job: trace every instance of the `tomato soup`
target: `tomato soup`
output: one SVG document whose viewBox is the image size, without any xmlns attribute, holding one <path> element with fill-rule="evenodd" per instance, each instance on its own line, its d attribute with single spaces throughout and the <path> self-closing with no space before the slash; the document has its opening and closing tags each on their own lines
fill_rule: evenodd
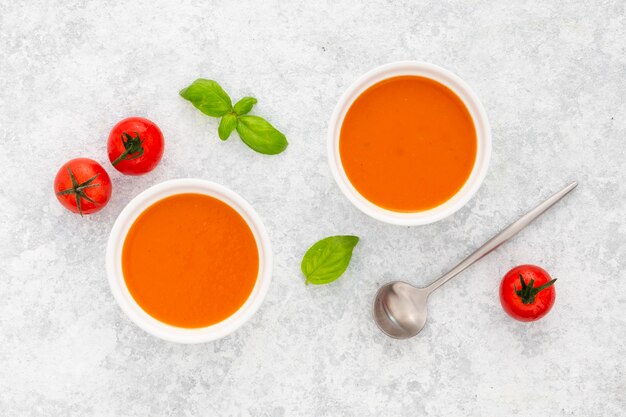
<svg viewBox="0 0 626 417">
<path fill-rule="evenodd" d="M 460 98 L 446 86 L 428 78 L 413 76 L 399 76 L 384 80 L 370 87 L 355 100 L 345 115 L 340 133 L 339 146 L 341 162 L 348 179 L 361 195 L 377 206 L 397 212 L 416 212 L 431 209 L 447 201 L 459 191 L 470 176 L 476 158 L 477 146 L 476 130 L 470 113 Z"/>
<path fill-rule="evenodd" d="M 254 288 L 259 270 L 259 254 L 255 238 L 249 226 L 239 213 L 227 204 L 215 198 L 206 195 L 189 193 L 170 196 L 155 203 L 138 216 L 127 234 L 122 251 L 122 266 L 125 282 L 132 296 L 142 309 L 159 321 L 178 327 L 189 328 L 205 327 L 220 322 L 235 313 L 245 302 Z"/>
</svg>

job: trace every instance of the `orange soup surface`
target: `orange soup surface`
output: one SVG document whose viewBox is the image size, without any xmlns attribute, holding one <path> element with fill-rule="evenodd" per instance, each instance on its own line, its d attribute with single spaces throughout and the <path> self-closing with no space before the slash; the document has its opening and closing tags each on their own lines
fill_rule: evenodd
<svg viewBox="0 0 626 417">
<path fill-rule="evenodd" d="M 359 193 L 368 200 L 380 207 L 397 212 L 414 212 L 428 210 L 444 203 L 460 190 L 469 177 L 474 165 L 477 149 L 476 131 L 471 115 L 459 97 L 447 87 L 431 79 L 415 76 L 399 76 L 382 81 L 370 87 L 359 96 L 350 107 L 342 124 L 339 143 L 341 163 L 348 178 Z"/>
<path fill-rule="evenodd" d="M 130 229 L 124 243 L 122 257 L 123 274 L 127 286 L 135 301 L 149 314 L 160 321 L 177 327 L 190 328 L 204 327 L 220 322 L 235 313 L 245 302 L 254 288 L 259 268 L 259 256 L 256 241 L 250 228 L 240 214 L 227 204 L 210 196 L 189 193 L 170 196 L 155 203 L 140 214 Z"/>
</svg>

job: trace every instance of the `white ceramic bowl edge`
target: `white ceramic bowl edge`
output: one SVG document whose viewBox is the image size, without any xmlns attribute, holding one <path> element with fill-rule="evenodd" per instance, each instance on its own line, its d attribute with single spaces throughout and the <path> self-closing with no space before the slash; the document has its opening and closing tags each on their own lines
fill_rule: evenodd
<svg viewBox="0 0 626 417">
<path fill-rule="evenodd" d="M 378 220 L 393 224 L 412 226 L 432 223 L 451 215 L 461 208 L 472 198 L 479 188 L 486 175 L 491 154 L 491 131 L 486 113 L 476 94 L 462 79 L 449 71 L 433 64 L 415 61 L 400 61 L 375 68 L 358 78 L 344 93 L 339 100 L 330 119 L 327 144 L 327 152 L 331 171 L 339 187 L 344 194 L 355 206 L 366 214 Z M 388 210 L 375 205 L 360 194 L 350 182 L 342 166 L 339 151 L 339 137 L 344 117 L 355 99 L 369 87 L 385 79 L 405 75 L 411 75 L 427 77 L 439 82 L 452 90 L 464 103 L 471 115 L 476 129 L 477 143 L 477 155 L 471 174 L 461 189 L 449 200 L 437 207 L 424 211 L 407 213 Z"/>
<path fill-rule="evenodd" d="M 249 203 L 233 191 L 216 183 L 198 179 L 177 179 L 163 182 L 149 188 L 132 199 L 119 215 L 111 231 L 107 245 L 106 258 L 107 274 L 112 293 L 121 308 L 135 324 L 147 332 L 164 340 L 181 343 L 200 343 L 219 339 L 233 332 L 250 319 L 259 308 L 269 288 L 272 272 L 272 253 L 269 237 L 260 218 Z M 123 275 L 121 261 L 122 250 L 126 234 L 139 214 L 152 204 L 166 197 L 182 193 L 196 193 L 205 194 L 219 199 L 228 204 L 242 216 L 253 232 L 259 252 L 259 271 L 255 285 L 249 297 L 239 310 L 223 321 L 207 327 L 190 329 L 172 326 L 159 321 L 148 314 L 136 303 L 126 286 Z"/>
</svg>

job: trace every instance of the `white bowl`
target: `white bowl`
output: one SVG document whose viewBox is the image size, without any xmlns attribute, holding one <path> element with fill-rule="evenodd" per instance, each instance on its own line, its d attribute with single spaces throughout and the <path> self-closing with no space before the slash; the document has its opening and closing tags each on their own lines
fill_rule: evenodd
<svg viewBox="0 0 626 417">
<path fill-rule="evenodd" d="M 491 151 L 491 134 L 488 120 L 484 108 L 476 95 L 466 83 L 454 74 L 436 65 L 413 61 L 401 61 L 380 66 L 366 73 L 350 86 L 341 97 L 335 108 L 330 121 L 328 134 L 327 149 L 330 167 L 334 177 L 341 190 L 356 207 L 371 217 L 388 223 L 400 225 L 422 225 L 435 222 L 453 214 L 469 201 L 479 188 L 487 172 Z M 477 153 L 475 163 L 470 175 L 463 187 L 452 197 L 441 205 L 428 210 L 416 212 L 398 212 L 382 208 L 369 201 L 359 193 L 348 179 L 341 162 L 339 148 L 340 130 L 345 116 L 355 99 L 371 86 L 387 78 L 409 75 L 426 77 L 441 83 L 453 91 L 465 104 L 474 122 L 477 139 Z"/>
<path fill-rule="evenodd" d="M 135 197 L 120 213 L 112 229 L 108 242 L 106 260 L 108 280 L 113 294 L 121 308 L 135 324 L 150 334 L 169 341 L 181 343 L 200 343 L 219 339 L 233 332 L 251 318 L 260 306 L 269 288 L 272 271 L 272 253 L 269 238 L 261 220 L 250 204 L 237 194 L 223 186 L 207 181 L 196 179 L 178 179 L 164 182 L 151 187 Z M 127 233 L 137 217 L 152 204 L 166 197 L 183 193 L 199 193 L 214 197 L 226 203 L 240 214 L 248 224 L 255 238 L 259 253 L 259 270 L 255 286 L 245 303 L 231 316 L 216 324 L 201 328 L 181 328 L 166 324 L 150 316 L 138 305 L 127 288 L 122 271 L 122 249 Z"/>
</svg>

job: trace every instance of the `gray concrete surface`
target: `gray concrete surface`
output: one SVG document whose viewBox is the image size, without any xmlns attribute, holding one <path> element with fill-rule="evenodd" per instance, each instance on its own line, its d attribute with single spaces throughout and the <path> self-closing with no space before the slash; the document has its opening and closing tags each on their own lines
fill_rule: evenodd
<svg viewBox="0 0 626 417">
<path fill-rule="evenodd" d="M 0 1 L 0 414 L 4 416 L 444 416 L 622 416 L 626 414 L 626 184 L 626 14 L 624 1 L 275 1 Z M 104 269 L 105 242 L 117 214 L 132 197 L 152 184 L 177 177 L 207 178 L 232 188 L 253 204 L 264 220 L 275 248 L 275 276 L 266 301 L 254 319 L 235 334 L 215 343 L 185 347 L 157 340 L 133 325 L 118 308 L 109 290 Z M 430 226 L 409 228 L 383 224 L 366 217 L 351 205 L 335 185 L 326 162 L 325 145 L 328 120 L 338 97 L 355 78 L 376 65 L 403 59 L 425 60 L 453 70 L 472 86 L 485 104 L 493 129 L 493 155 L 489 174 L 475 198 L 453 217 Z M 378 286 L 391 278 L 427 284 L 515 217 L 573 178 L 581 182 L 577 191 L 515 239 L 470 269 L 431 298 L 429 326 L 417 339 L 399 342 L 381 336 L 369 316 L 370 301 Z M 255 154 L 234 137 L 223 144 L 217 137 L 217 121 L 204 116 L 176 94 L 198 76 L 217 79 L 234 98 L 252 94 L 260 100 L 255 110 L 285 132 L 291 144 L 285 153 L 272 157 Z M 167 139 L 164 160 L 153 173 L 139 178 L 123 177 L 107 165 L 105 140 L 112 125 L 128 115 L 143 115 L 159 123 Z M 114 183 L 114 196 L 104 212 L 82 219 L 62 209 L 52 193 L 52 180 L 61 163 L 82 155 L 105 163 Z M 538 263 L 558 278 L 556 307 L 545 319 L 533 324 L 516 323 L 502 313 L 497 292 L 500 278 L 509 268 L 522 263 Z M 319 237 L 350 232 L 362 238 L 347 274 L 335 283 L 324 287 L 305 286 L 299 270 L 301 256 Z"/>
</svg>

